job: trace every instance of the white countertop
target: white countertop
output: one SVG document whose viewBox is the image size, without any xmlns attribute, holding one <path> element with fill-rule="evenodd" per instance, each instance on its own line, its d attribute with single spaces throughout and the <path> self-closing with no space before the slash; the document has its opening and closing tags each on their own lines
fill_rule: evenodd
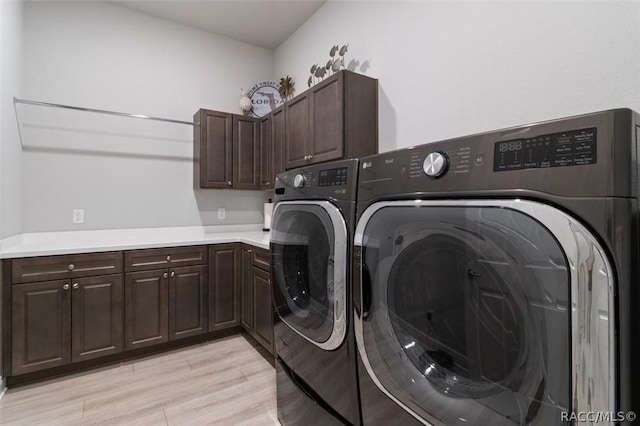
<svg viewBox="0 0 640 426">
<path fill-rule="evenodd" d="M 201 226 L 157 228 L 103 230 L 33 233 L 20 234 L 0 240 L 0 259 L 67 254 L 126 250 L 148 248 L 171 247 L 206 244 L 211 244 L 235 242 L 245 243 L 262 248 L 269 249 L 269 233 L 262 231 L 262 225 L 224 225 L 205 227 Z"/>
</svg>

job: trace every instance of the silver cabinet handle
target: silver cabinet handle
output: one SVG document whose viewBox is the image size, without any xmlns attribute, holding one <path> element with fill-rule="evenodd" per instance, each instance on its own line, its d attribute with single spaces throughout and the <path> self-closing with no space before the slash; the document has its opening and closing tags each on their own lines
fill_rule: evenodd
<svg viewBox="0 0 640 426">
<path fill-rule="evenodd" d="M 73 285 L 73 289 L 76 290 L 79 288 L 79 284 L 78 283 L 74 283 Z"/>
<path fill-rule="evenodd" d="M 173 271 L 172 270 L 171 275 L 172 278 L 175 277 L 175 272 Z"/>
<path fill-rule="evenodd" d="M 64 284 L 62 288 L 64 289 L 62 290 L 68 290 L 70 286 L 68 285 L 70 284 Z"/>
<path fill-rule="evenodd" d="M 166 278 L 164 279 L 168 278 L 168 274 L 166 271 L 163 275 L 163 278 Z"/>
<path fill-rule="evenodd" d="M 171 257 L 169 254 L 166 258 L 167 261 L 171 261 Z"/>
<path fill-rule="evenodd" d="M 227 182 L 228 186 L 232 186 L 232 181 L 229 181 Z"/>
<path fill-rule="evenodd" d="M 74 264 L 69 264 L 68 266 L 68 270 L 73 271 L 75 267 Z"/>
</svg>

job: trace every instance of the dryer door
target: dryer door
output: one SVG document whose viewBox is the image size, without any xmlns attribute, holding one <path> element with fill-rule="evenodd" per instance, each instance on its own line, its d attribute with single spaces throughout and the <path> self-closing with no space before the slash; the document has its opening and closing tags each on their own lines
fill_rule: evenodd
<svg viewBox="0 0 640 426">
<path fill-rule="evenodd" d="M 416 201 L 377 203 L 364 212 L 356 230 L 356 247 L 361 246 L 360 284 L 355 283 L 362 305 L 356 307 L 356 334 L 359 352 L 368 373 L 379 388 L 420 421 L 451 425 L 474 424 L 501 425 L 557 425 L 572 412 L 614 412 L 613 275 L 608 261 L 597 240 L 577 221 L 559 210 L 540 203 L 517 200 L 477 201 Z"/>
<path fill-rule="evenodd" d="M 346 327 L 346 276 L 347 232 L 344 219 L 338 208 L 328 201 L 279 202 L 275 207 L 272 220 L 271 241 L 273 293 L 277 313 L 284 323 L 301 336 L 323 349 L 332 350 L 340 346 L 345 337 Z"/>
</svg>

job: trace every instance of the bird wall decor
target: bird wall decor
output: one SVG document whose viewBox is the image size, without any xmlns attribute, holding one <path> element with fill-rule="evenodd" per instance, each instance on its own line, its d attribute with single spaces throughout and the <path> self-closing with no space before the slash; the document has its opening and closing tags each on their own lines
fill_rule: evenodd
<svg viewBox="0 0 640 426">
<path fill-rule="evenodd" d="M 345 63 L 344 58 L 348 50 L 348 43 L 340 47 L 337 45 L 332 46 L 329 52 L 329 58 L 325 65 L 313 64 L 310 70 L 311 74 L 307 82 L 309 87 L 319 82 L 325 77 L 344 69 L 344 65 Z"/>
</svg>

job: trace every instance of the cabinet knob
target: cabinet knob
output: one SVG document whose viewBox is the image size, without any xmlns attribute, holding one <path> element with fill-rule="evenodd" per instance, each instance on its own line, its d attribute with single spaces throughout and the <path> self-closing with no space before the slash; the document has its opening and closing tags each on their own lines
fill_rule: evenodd
<svg viewBox="0 0 640 426">
<path fill-rule="evenodd" d="M 68 270 L 73 271 L 75 267 L 74 264 L 69 264 L 68 266 Z"/>
<path fill-rule="evenodd" d="M 266 182 L 266 186 L 270 186 L 270 182 Z"/>
<path fill-rule="evenodd" d="M 227 182 L 228 186 L 232 186 L 232 181 L 229 181 Z"/>
<path fill-rule="evenodd" d="M 252 250 L 250 249 L 247 250 L 248 253 L 252 253 Z"/>
<path fill-rule="evenodd" d="M 173 271 L 172 270 L 171 275 L 172 278 L 175 277 L 175 272 Z"/>
<path fill-rule="evenodd" d="M 308 160 L 311 160 L 313 157 L 313 155 L 309 155 L 308 158 Z"/>
<path fill-rule="evenodd" d="M 78 283 L 74 283 L 73 285 L 73 289 L 76 290 L 79 288 L 79 284 Z"/>
<path fill-rule="evenodd" d="M 69 284 L 64 284 L 62 288 L 64 289 L 62 290 L 68 290 L 70 288 Z"/>
<path fill-rule="evenodd" d="M 168 274 L 166 271 L 163 275 L 163 278 L 166 278 L 164 279 L 168 278 Z"/>
<path fill-rule="evenodd" d="M 169 254 L 166 258 L 167 261 L 171 261 L 171 257 Z"/>
</svg>

